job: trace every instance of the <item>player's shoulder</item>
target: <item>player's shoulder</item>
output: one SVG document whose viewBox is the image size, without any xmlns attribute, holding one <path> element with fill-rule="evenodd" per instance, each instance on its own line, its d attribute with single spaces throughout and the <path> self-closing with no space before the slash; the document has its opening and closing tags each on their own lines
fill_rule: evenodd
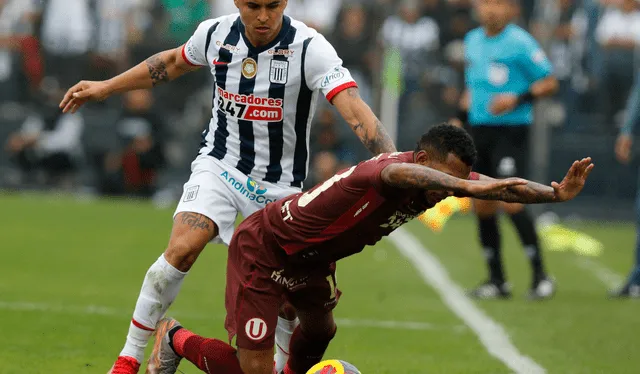
<svg viewBox="0 0 640 374">
<path fill-rule="evenodd" d="M 465 44 L 469 44 L 479 40 L 483 38 L 484 34 L 484 32 L 482 28 L 481 27 L 477 27 L 477 28 L 471 30 L 465 35 L 464 40 Z"/>
<path fill-rule="evenodd" d="M 508 33 L 509 40 L 513 43 L 520 46 L 525 45 L 529 45 L 537 43 L 534 37 L 528 32 L 519 26 L 514 24 L 510 24 L 507 28 L 506 32 Z"/>
<path fill-rule="evenodd" d="M 382 153 L 364 162 L 365 163 L 369 162 L 370 163 L 380 164 L 382 163 L 386 164 L 393 163 L 404 163 L 413 161 L 413 152 L 393 152 L 391 153 Z"/>
<path fill-rule="evenodd" d="M 304 39 L 313 38 L 321 34 L 315 29 L 307 25 L 303 22 L 290 17 L 289 16 L 291 26 L 296 29 L 296 38 L 300 38 Z"/>
</svg>

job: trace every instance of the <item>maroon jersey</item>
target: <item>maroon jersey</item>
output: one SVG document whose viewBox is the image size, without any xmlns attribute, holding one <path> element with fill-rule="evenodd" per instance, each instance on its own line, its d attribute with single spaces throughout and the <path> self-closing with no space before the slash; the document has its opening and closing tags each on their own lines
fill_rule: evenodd
<svg viewBox="0 0 640 374">
<path fill-rule="evenodd" d="M 264 220 L 280 246 L 293 258 L 305 261 L 335 261 L 361 251 L 367 245 L 373 245 L 382 238 L 431 207 L 423 189 L 403 189 L 390 186 L 382 182 L 381 173 L 386 166 L 395 163 L 414 163 L 413 152 L 382 154 L 341 172 L 308 192 L 296 194 L 268 205 L 262 212 Z"/>
</svg>

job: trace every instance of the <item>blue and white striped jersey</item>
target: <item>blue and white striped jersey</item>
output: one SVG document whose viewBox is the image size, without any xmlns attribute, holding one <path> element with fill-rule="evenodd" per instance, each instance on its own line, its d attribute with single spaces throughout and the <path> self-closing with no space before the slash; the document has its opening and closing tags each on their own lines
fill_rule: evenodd
<svg viewBox="0 0 640 374">
<path fill-rule="evenodd" d="M 212 116 L 208 129 L 204 131 L 200 152 L 216 158 L 255 179 L 301 188 L 308 171 L 310 124 L 315 111 L 317 97 L 320 92 L 330 101 L 339 92 L 356 84 L 331 45 L 322 35 L 300 22 L 285 16 L 282 29 L 273 42 L 263 47 L 253 47 L 247 39 L 238 13 L 202 22 L 183 49 L 183 58 L 190 64 L 210 67 L 215 83 Z"/>
</svg>

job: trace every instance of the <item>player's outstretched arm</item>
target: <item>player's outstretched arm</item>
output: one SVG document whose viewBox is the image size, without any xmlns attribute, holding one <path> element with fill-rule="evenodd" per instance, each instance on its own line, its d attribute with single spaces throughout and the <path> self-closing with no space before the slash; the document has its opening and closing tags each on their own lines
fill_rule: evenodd
<svg viewBox="0 0 640 374">
<path fill-rule="evenodd" d="M 496 193 L 512 186 L 518 186 L 526 184 L 529 181 L 518 178 L 512 178 L 499 180 L 495 179 L 473 180 L 461 179 L 431 168 L 417 164 L 409 163 L 395 163 L 387 166 L 382 170 L 381 177 L 384 183 L 391 186 L 401 188 L 414 188 L 428 190 L 441 190 L 450 191 L 459 195 L 473 197 L 490 195 L 492 193 Z"/>
<path fill-rule="evenodd" d="M 175 49 L 164 51 L 150 57 L 142 63 L 115 77 L 105 81 L 82 81 L 69 89 L 59 105 L 64 113 L 70 112 L 74 113 L 84 104 L 89 101 L 102 101 L 114 94 L 140 89 L 150 88 L 159 84 L 170 81 L 188 72 L 198 69 L 199 67 L 188 64 L 182 57 L 182 46 Z"/>
<path fill-rule="evenodd" d="M 475 197 L 486 200 L 501 200 L 507 202 L 512 202 L 528 204 L 539 203 L 563 202 L 575 198 L 581 191 L 586 181 L 594 166 L 590 157 L 588 157 L 573 163 L 563 180 L 559 183 L 553 182 L 548 186 L 530 181 L 525 185 L 511 186 L 503 190 L 495 191 Z M 489 181 L 494 179 L 480 174 L 480 180 L 485 180 Z"/>
<path fill-rule="evenodd" d="M 367 104 L 360 97 L 358 88 L 352 87 L 340 92 L 332 99 L 332 103 L 364 145 L 372 154 L 376 155 L 382 153 L 396 152 L 396 148 L 381 122 L 375 115 Z"/>
</svg>

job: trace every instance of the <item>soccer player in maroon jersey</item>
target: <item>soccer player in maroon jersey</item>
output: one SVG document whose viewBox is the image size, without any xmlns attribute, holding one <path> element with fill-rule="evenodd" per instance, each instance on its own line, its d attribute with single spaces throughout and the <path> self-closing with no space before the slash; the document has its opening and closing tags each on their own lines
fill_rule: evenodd
<svg viewBox="0 0 640 374">
<path fill-rule="evenodd" d="M 371 245 L 450 195 L 469 196 L 482 199 L 524 203 L 543 203 L 567 201 L 578 195 L 593 167 L 590 157 L 574 162 L 562 182 L 547 186 L 517 178 L 497 180 L 472 172 L 472 166 L 476 160 L 476 151 L 472 140 L 465 130 L 444 124 L 434 127 L 421 138 L 414 152 L 382 154 L 343 171 L 307 192 L 295 194 L 271 204 L 250 216 L 238 228 L 230 244 L 227 271 L 226 305 L 227 315 L 225 324 L 230 340 L 235 336 L 238 350 L 223 341 L 201 337 L 182 327 L 173 319 L 163 319 L 156 328 L 156 340 L 148 373 L 175 373 L 181 359 L 186 358 L 207 373 L 273 374 L 273 346 L 278 313 L 283 303 L 288 301 L 294 308 L 301 322 L 293 334 L 290 346 L 290 356 L 283 374 L 303 374 L 321 359 L 336 330 L 332 312 L 341 294 L 336 285 L 335 273 L 337 260 L 362 251 L 365 246 Z"/>
</svg>

